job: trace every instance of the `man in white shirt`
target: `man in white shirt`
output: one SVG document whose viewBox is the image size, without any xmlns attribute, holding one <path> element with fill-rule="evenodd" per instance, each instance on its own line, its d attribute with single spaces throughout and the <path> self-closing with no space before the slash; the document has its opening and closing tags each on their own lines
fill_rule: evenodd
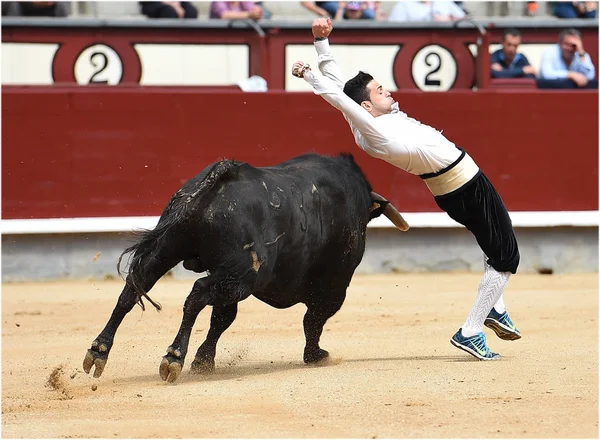
<svg viewBox="0 0 600 440">
<path fill-rule="evenodd" d="M 309 65 L 302 62 L 294 62 L 292 74 L 310 83 L 314 91 L 342 113 L 349 124 L 358 146 L 371 156 L 382 159 L 399 168 L 421 177 L 432 193 L 438 206 L 452 218 L 472 232 L 484 253 L 485 270 L 475 303 L 463 326 L 449 340 L 453 345 L 482 360 L 496 359 L 500 356 L 488 348 L 483 330 L 484 325 L 492 329 L 503 340 L 517 340 L 522 336 L 509 317 L 503 299 L 503 292 L 511 274 L 516 273 L 520 257 L 510 217 L 498 193 L 470 156 L 450 142 L 438 131 L 408 116 L 399 110 L 398 105 L 386 90 L 368 74 L 361 72 L 345 84 L 330 49 L 328 39 L 333 28 L 330 19 L 320 18 L 314 21 L 312 27 L 320 74 L 311 70 Z"/>
</svg>

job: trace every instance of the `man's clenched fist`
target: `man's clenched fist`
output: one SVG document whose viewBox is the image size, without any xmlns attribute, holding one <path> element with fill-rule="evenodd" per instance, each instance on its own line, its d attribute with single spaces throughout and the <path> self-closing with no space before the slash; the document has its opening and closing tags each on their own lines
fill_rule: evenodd
<svg viewBox="0 0 600 440">
<path fill-rule="evenodd" d="M 307 70 L 310 70 L 310 66 L 301 61 L 298 61 L 293 64 L 292 69 L 292 75 L 295 76 L 299 78 L 303 78 L 304 74 Z"/>
<path fill-rule="evenodd" d="M 332 23 L 330 18 L 318 18 L 313 21 L 312 26 L 312 33 L 315 38 L 328 38 L 333 29 Z"/>
</svg>

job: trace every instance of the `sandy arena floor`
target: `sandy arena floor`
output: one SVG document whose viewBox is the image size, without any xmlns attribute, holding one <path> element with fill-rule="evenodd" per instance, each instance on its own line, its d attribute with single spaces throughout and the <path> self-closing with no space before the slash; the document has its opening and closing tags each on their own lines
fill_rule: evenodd
<svg viewBox="0 0 600 440">
<path fill-rule="evenodd" d="M 313 368 L 302 364 L 304 305 L 278 311 L 252 298 L 240 304 L 237 320 L 222 338 L 217 350 L 217 370 L 210 376 L 189 375 L 189 364 L 209 325 L 210 307 L 198 317 L 183 375 L 174 385 L 163 382 L 157 373 L 160 360 L 179 328 L 183 302 L 193 282 L 160 280 L 150 296 L 163 304 L 163 312 L 134 308 L 120 328 L 103 376 L 97 380 L 82 372 L 82 361 L 89 345 L 105 325 L 123 285 L 120 281 L 7 284 L 2 285 L 2 437 L 105 437 L 297 437 L 598 437 L 598 274 L 568 275 L 516 275 L 508 285 L 506 303 L 524 338 L 513 342 L 502 341 L 487 329 L 489 347 L 503 355 L 500 361 L 480 362 L 451 346 L 449 340 L 471 309 L 480 275 L 446 274 L 355 276 L 343 308 L 327 324 L 320 344 L 333 356 L 328 364 Z"/>
</svg>

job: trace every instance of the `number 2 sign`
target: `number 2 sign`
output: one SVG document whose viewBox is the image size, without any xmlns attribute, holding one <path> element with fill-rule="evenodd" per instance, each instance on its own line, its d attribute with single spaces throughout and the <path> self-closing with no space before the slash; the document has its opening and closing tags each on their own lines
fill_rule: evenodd
<svg viewBox="0 0 600 440">
<path fill-rule="evenodd" d="M 74 66 L 74 75 L 77 83 L 81 85 L 94 84 L 100 84 L 115 85 L 120 83 L 123 75 L 123 64 L 117 52 L 109 46 L 104 44 L 95 44 L 84 49 L 78 56 Z"/>
<path fill-rule="evenodd" d="M 439 45 L 426 45 L 417 52 L 412 61 L 411 71 L 413 80 L 419 89 L 426 91 L 446 91 L 452 88 L 457 77 L 457 63 L 450 51 Z"/>
</svg>

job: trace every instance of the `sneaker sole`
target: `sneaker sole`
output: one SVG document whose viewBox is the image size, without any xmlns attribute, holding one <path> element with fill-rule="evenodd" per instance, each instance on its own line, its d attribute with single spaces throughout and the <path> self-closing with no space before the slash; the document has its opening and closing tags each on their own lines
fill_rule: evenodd
<svg viewBox="0 0 600 440">
<path fill-rule="evenodd" d="M 510 341 L 517 340 L 521 338 L 521 334 L 505 326 L 499 322 L 490 318 L 487 318 L 484 323 L 485 326 L 493 330 L 500 339 Z"/>
<path fill-rule="evenodd" d="M 450 339 L 451 344 L 473 356 L 479 360 L 484 361 L 497 360 L 501 357 L 498 353 L 495 357 L 490 358 L 487 358 L 482 356 L 478 353 L 465 346 L 464 346 L 452 339 Z"/>
</svg>

